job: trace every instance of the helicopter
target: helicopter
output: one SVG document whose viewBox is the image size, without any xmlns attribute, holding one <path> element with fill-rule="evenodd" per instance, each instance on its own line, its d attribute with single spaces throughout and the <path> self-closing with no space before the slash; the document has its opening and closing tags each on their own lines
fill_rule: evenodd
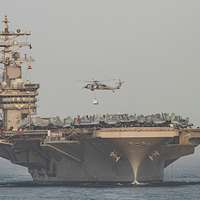
<svg viewBox="0 0 200 200">
<path fill-rule="evenodd" d="M 89 81 L 85 81 L 88 83 L 83 87 L 83 89 L 87 89 L 91 91 L 100 90 L 109 90 L 113 92 L 115 92 L 115 90 L 119 90 L 122 86 L 122 85 L 124 82 L 119 79 L 117 83 L 116 82 L 116 86 L 106 85 L 108 84 L 103 83 L 103 81 L 93 80 Z"/>
</svg>

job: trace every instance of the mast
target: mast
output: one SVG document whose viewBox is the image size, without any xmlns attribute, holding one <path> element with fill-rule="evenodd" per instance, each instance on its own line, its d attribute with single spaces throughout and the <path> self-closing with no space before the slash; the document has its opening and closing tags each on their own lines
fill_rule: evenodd
<svg viewBox="0 0 200 200">
<path fill-rule="evenodd" d="M 0 82 L 0 107 L 3 112 L 3 119 L 4 129 L 9 130 L 17 130 L 20 126 L 22 119 L 27 117 L 31 114 L 36 112 L 36 103 L 37 101 L 36 96 L 38 95 L 37 91 L 39 87 L 39 84 L 34 84 L 29 81 L 24 81 L 22 78 L 22 67 L 28 65 L 28 69 L 31 68 L 30 64 L 33 60 L 31 56 L 28 57 L 26 52 L 22 57 L 22 54 L 27 48 L 32 49 L 32 45 L 23 39 L 31 35 L 30 32 L 24 32 L 19 29 L 15 31 L 9 31 L 9 22 L 7 16 L 4 16 L 2 23 L 2 30 L 0 33 L 0 53 L 1 57 L 0 62 L 2 65 L 2 79 Z"/>
</svg>

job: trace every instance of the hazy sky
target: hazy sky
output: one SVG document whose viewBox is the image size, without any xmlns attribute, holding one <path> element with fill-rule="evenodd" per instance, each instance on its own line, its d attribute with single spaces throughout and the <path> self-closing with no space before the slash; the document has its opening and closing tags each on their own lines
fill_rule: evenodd
<svg viewBox="0 0 200 200">
<path fill-rule="evenodd" d="M 37 61 L 33 64 L 31 79 L 40 83 L 39 110 L 39 115 L 59 115 L 64 116 L 81 113 L 102 113 L 109 112 L 116 113 L 121 112 L 136 113 L 175 112 L 191 118 L 195 123 L 200 124 L 200 78 L 200 26 L 199 22 L 200 16 L 200 0 L 190 0 L 119 0 L 51 0 L 1 0 L 0 13 L 2 18 L 6 13 L 12 23 L 11 27 L 26 29 L 32 31 L 33 58 Z M 97 98 L 101 101 L 98 107 L 91 104 L 95 93 L 85 90 L 81 90 L 82 84 L 76 80 L 87 80 L 92 78 L 99 79 L 107 79 L 120 78 L 125 81 L 124 87 L 114 94 L 110 92 L 96 92 Z"/>
</svg>

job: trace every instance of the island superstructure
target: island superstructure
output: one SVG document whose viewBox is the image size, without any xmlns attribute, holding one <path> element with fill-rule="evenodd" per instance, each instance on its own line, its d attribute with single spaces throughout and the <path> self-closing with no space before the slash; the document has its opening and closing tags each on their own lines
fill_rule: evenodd
<svg viewBox="0 0 200 200">
<path fill-rule="evenodd" d="M 31 34 L 27 32 L 18 29 L 12 33 L 9 29 L 9 23 L 6 15 L 3 20 L 3 26 L 0 35 L 1 60 L 3 73 L 2 79 L 0 82 L 0 106 L 3 116 L 0 138 L 0 156 L 11 161 L 12 163 L 27 167 L 35 183 L 41 183 L 53 184 L 62 183 L 124 183 L 159 182 L 163 181 L 164 169 L 179 158 L 194 153 L 194 148 L 200 144 L 200 128 L 193 128 L 188 120 L 174 114 L 169 115 L 165 113 L 146 116 L 139 115 L 116 114 L 96 115 L 71 118 L 69 117 L 61 121 L 59 117 L 47 118 L 43 118 L 36 115 L 37 105 L 36 106 L 39 85 L 23 79 L 22 74 L 22 67 L 32 68 L 30 64 L 33 59 L 24 52 L 23 48 L 32 48 L 31 44 L 23 40 Z"/>
<path fill-rule="evenodd" d="M 22 119 L 28 117 L 26 116 L 36 111 L 36 105 L 35 105 L 37 93 L 37 89 L 39 88 L 39 84 L 33 84 L 28 81 L 23 81 L 22 76 L 22 65 L 25 63 L 29 65 L 31 61 L 31 57 L 28 58 L 26 54 L 22 58 L 18 50 L 25 47 L 29 47 L 31 50 L 31 44 L 30 44 L 20 39 L 24 36 L 29 36 L 30 33 L 23 32 L 19 29 L 14 32 L 9 32 L 9 29 L 7 16 L 4 17 L 3 24 L 3 29 L 1 33 L 0 32 L 1 40 L 0 46 L 2 49 L 1 53 L 2 57 L 0 61 L 3 65 L 3 75 L 0 87 L 0 107 L 3 111 L 4 122 L 3 125 L 6 130 L 17 130 L 19 127 Z M 29 68 L 32 66 L 28 66 Z"/>
</svg>

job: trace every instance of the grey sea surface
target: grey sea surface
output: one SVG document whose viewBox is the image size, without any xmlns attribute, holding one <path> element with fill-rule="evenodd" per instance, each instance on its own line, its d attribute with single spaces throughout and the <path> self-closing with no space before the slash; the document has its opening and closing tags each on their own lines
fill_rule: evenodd
<svg viewBox="0 0 200 200">
<path fill-rule="evenodd" d="M 200 199 L 200 171 L 198 163 L 198 159 L 194 161 L 194 155 L 186 159 L 182 159 L 168 168 L 165 173 L 165 183 L 161 184 L 153 185 L 148 185 L 134 186 L 128 185 L 124 186 L 120 185 L 114 186 L 101 186 L 103 185 L 95 186 L 72 186 L 68 185 L 56 186 L 42 186 L 34 185 L 31 180 L 32 180 L 28 173 L 27 169 L 12 164 L 8 161 L 0 159 L 0 199 L 9 200 L 24 200 L 29 199 L 33 200 L 42 199 L 60 199 L 89 200 L 99 200 L 103 199 L 108 200 L 153 200 L 157 199 L 162 200 L 170 200 L 175 199 L 179 200 L 188 199 L 196 200 Z"/>
</svg>

